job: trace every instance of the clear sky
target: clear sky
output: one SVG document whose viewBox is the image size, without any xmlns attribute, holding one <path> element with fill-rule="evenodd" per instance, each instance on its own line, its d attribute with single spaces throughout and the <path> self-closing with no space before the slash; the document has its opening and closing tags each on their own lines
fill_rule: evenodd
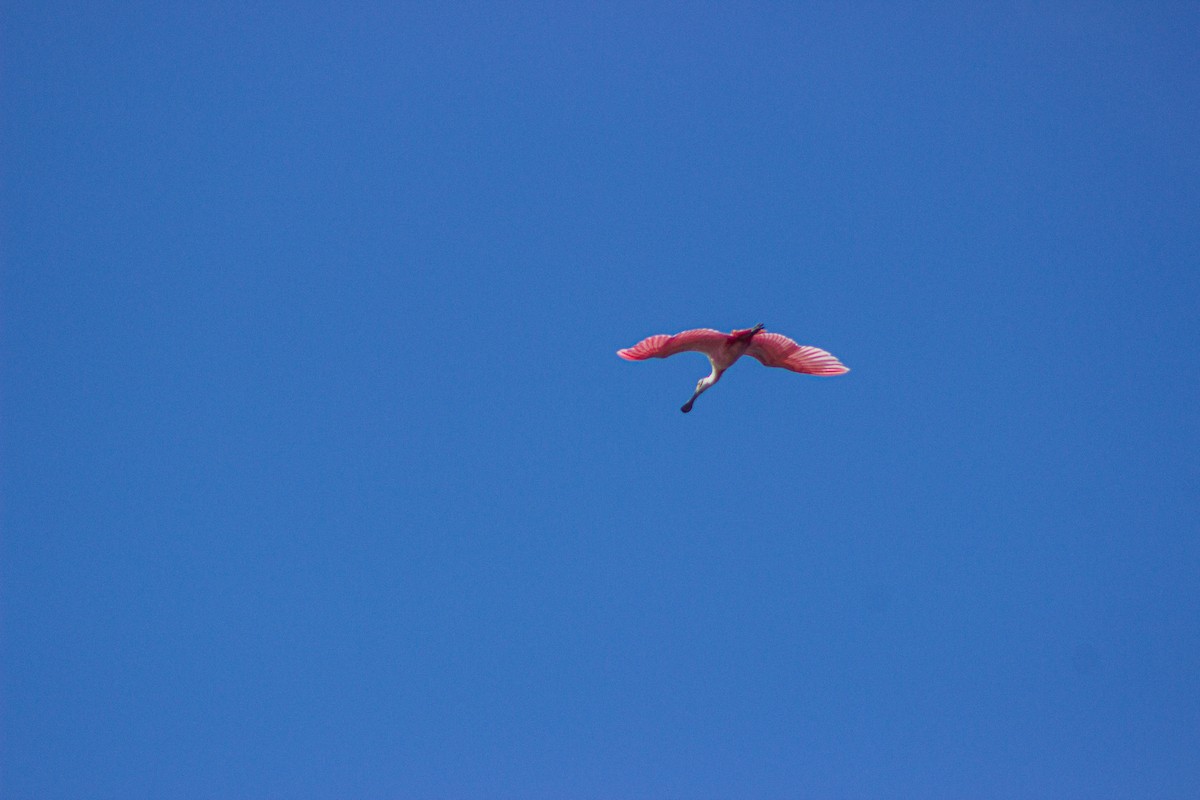
<svg viewBox="0 0 1200 800">
<path fill-rule="evenodd" d="M 350 3 L 5 3 L 0 37 L 2 477 L 0 568 L 0 794 L 5 798 L 1195 798 L 1200 780 L 1200 11 L 1194 3 Z M 852 373 L 822 379 L 740 363 L 685 416 L 678 409 L 709 366 L 700 354 L 629 364 L 614 353 L 650 334 L 758 324 L 839 356 Z"/>
</svg>

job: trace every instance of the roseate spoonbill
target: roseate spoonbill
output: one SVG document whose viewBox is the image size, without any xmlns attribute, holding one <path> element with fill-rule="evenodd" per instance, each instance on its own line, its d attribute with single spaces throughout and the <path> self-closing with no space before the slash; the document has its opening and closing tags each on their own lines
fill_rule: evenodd
<svg viewBox="0 0 1200 800">
<path fill-rule="evenodd" d="M 715 384 L 729 367 L 743 355 L 750 355 L 768 367 L 778 367 L 800 373 L 824 376 L 840 375 L 850 371 L 836 357 L 816 347 L 800 345 L 786 336 L 764 331 L 764 323 L 749 329 L 735 330 L 727 334 L 711 329 L 693 329 L 674 335 L 657 335 L 649 337 L 629 348 L 618 350 L 617 355 L 626 360 L 637 361 L 653 358 L 665 358 L 684 351 L 696 351 L 706 354 L 712 366 L 712 373 L 698 381 L 694 395 L 680 408 L 683 413 L 689 413 L 698 396 Z"/>
</svg>

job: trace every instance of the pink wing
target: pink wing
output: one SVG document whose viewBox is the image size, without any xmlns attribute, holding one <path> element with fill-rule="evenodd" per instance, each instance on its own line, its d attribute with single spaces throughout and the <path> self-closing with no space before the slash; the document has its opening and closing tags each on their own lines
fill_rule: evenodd
<svg viewBox="0 0 1200 800">
<path fill-rule="evenodd" d="M 689 351 L 712 353 L 729 339 L 728 335 L 712 329 L 693 329 L 674 335 L 657 335 L 649 337 L 629 348 L 618 350 L 617 354 L 623 359 L 637 361 L 653 358 L 665 358 L 680 352 Z"/>
<path fill-rule="evenodd" d="M 849 371 L 838 359 L 826 351 L 810 346 L 802 346 L 785 336 L 775 333 L 763 332 L 756 335 L 746 353 L 767 366 L 783 368 L 799 373 L 828 376 L 843 374 Z"/>
</svg>

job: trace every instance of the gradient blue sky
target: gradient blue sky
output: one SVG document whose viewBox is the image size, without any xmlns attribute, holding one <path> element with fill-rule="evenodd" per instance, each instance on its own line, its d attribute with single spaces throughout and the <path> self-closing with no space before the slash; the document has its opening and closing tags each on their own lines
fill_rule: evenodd
<svg viewBox="0 0 1200 800">
<path fill-rule="evenodd" d="M 0 793 L 6 798 L 1186 798 L 1200 787 L 1200 275 L 1200 11 L 1194 3 L 694 4 L 5 3 L 0 43 L 3 360 Z M 632 365 L 613 353 L 652 333 L 759 323 L 839 355 L 854 371 L 825 380 L 740 363 L 684 417 L 678 409 L 708 365 L 698 354 Z"/>
</svg>

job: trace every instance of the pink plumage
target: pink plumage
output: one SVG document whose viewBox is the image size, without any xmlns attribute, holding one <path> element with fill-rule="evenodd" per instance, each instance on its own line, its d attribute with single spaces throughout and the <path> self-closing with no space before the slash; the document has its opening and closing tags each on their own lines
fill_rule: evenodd
<svg viewBox="0 0 1200 800">
<path fill-rule="evenodd" d="M 743 355 L 749 355 L 767 366 L 786 369 L 794 372 L 822 376 L 840 375 L 850 371 L 835 356 L 819 348 L 800 345 L 786 336 L 764 331 L 764 326 L 760 324 L 751 329 L 735 330 L 728 334 L 710 329 L 693 329 L 674 335 L 657 335 L 649 337 L 628 348 L 618 350 L 617 354 L 623 359 L 637 361 L 653 358 L 665 358 L 680 352 L 692 351 L 705 353 L 712 366 L 712 373 L 699 381 L 695 392 L 681 410 L 686 413 L 690 411 L 696 398 L 718 381 L 723 373 Z"/>
<path fill-rule="evenodd" d="M 826 376 L 845 374 L 849 371 L 835 356 L 817 347 L 800 345 L 788 337 L 776 333 L 762 332 L 754 337 L 745 354 L 756 359 L 768 367 L 778 367 L 799 373 Z"/>
<path fill-rule="evenodd" d="M 673 336 L 660 334 L 646 338 L 632 347 L 617 351 L 618 355 L 626 360 L 637 361 L 654 357 L 663 358 L 685 351 L 696 351 L 708 353 L 715 351 L 728 340 L 729 336 L 713 329 L 694 329 L 677 334 Z"/>
</svg>

